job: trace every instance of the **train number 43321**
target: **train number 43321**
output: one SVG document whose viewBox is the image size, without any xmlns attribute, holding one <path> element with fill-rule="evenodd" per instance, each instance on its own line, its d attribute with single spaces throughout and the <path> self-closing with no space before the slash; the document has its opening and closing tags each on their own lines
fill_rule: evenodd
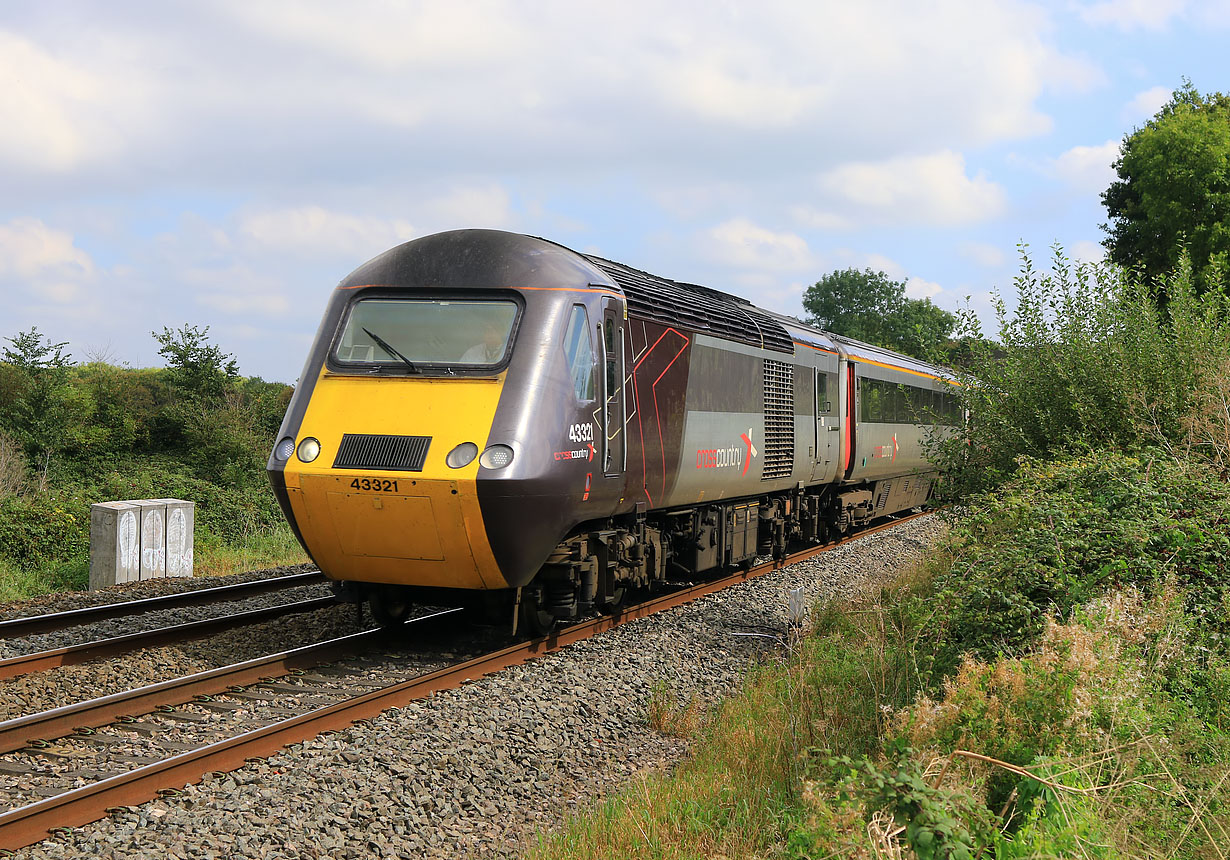
<svg viewBox="0 0 1230 860">
<path fill-rule="evenodd" d="M 349 485 L 354 489 L 363 491 L 384 492 L 390 492 L 394 493 L 398 492 L 398 481 L 394 480 L 378 478 L 355 478 Z"/>
</svg>

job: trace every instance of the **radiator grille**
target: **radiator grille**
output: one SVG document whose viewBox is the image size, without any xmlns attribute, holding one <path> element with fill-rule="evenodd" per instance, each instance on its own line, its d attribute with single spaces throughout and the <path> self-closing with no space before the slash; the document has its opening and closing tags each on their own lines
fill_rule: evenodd
<svg viewBox="0 0 1230 860">
<path fill-rule="evenodd" d="M 344 434 L 332 468 L 355 469 L 359 468 L 401 471 L 422 471 L 432 437 L 356 434 Z"/>
<path fill-rule="evenodd" d="M 588 260 L 623 289 L 631 316 L 656 321 L 777 352 L 794 354 L 794 345 L 789 334 L 782 324 L 742 298 L 703 286 L 672 281 L 603 258 L 588 256 Z"/>
<path fill-rule="evenodd" d="M 765 426 L 765 438 L 762 480 L 786 477 L 792 473 L 794 457 L 794 375 L 792 364 L 764 358 L 763 410 Z"/>
</svg>

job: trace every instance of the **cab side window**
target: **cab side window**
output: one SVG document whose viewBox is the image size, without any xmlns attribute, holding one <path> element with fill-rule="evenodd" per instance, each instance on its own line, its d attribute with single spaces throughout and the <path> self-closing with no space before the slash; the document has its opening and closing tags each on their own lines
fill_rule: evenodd
<svg viewBox="0 0 1230 860">
<path fill-rule="evenodd" d="M 570 375 L 576 397 L 581 401 L 593 400 L 595 391 L 594 378 L 595 358 L 590 336 L 587 312 L 584 306 L 574 305 L 572 310 L 565 336 L 564 347 L 568 362 Z"/>
</svg>

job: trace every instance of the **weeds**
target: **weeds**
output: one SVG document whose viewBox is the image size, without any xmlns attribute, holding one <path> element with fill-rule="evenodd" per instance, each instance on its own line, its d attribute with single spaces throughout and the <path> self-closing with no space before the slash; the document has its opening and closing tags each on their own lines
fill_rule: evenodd
<svg viewBox="0 0 1230 860">
<path fill-rule="evenodd" d="M 651 775 L 609 802 L 597 816 L 572 820 L 556 840 L 542 840 L 531 857 L 696 857 L 703 856 L 915 858 L 1221 858 L 1230 837 L 1230 733 L 1226 731 L 1230 638 L 1224 636 L 1227 600 L 1226 543 L 1230 490 L 1209 468 L 1180 464 L 1160 454 L 1145 459 L 1106 454 L 1046 463 L 1027 461 L 1001 492 L 978 497 L 954 527 L 947 551 L 883 588 L 844 605 L 816 608 L 812 629 L 792 645 L 789 661 L 755 668 L 738 696 L 723 703 L 693 735 L 695 755 L 671 776 Z M 659 730 L 676 731 L 688 706 L 661 684 L 651 697 L 650 718 Z"/>
<path fill-rule="evenodd" d="M 679 704 L 677 697 L 666 680 L 660 680 L 653 685 L 647 707 L 647 721 L 650 728 L 663 735 L 685 739 L 696 736 L 704 725 L 706 720 L 706 710 L 695 694 L 690 695 L 685 703 Z"/>
</svg>

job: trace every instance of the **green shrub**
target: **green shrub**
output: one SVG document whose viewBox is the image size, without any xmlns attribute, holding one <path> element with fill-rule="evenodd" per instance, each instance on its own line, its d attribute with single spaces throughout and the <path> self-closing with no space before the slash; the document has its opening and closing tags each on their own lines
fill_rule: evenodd
<svg viewBox="0 0 1230 860">
<path fill-rule="evenodd" d="M 88 563 L 89 541 L 89 512 L 71 501 L 53 496 L 32 495 L 28 496 L 11 496 L 0 500 L 0 555 L 21 567 L 30 568 L 85 557 Z"/>
<path fill-rule="evenodd" d="M 971 416 L 963 434 L 937 445 L 936 455 L 948 471 L 948 490 L 955 495 L 994 487 L 1016 471 L 1017 457 L 1043 458 L 1091 450 L 1137 451 L 1148 445 L 1195 452 L 1225 465 L 1230 436 L 1230 418 L 1221 399 L 1210 398 L 1209 392 L 1226 392 L 1225 370 L 1230 364 L 1230 298 L 1215 291 L 1198 296 L 1187 261 L 1168 278 L 1165 287 L 1170 299 L 1165 317 L 1155 309 L 1152 286 L 1110 264 L 1071 263 L 1056 247 L 1050 272 L 1038 272 L 1023 246 L 1021 272 L 1014 282 L 1018 303 L 1010 310 L 1004 297 L 995 296 L 999 342 L 983 339 L 979 319 L 969 310 L 962 313 L 960 334 L 971 347 L 962 364 L 968 375 L 959 389 Z"/>
<path fill-rule="evenodd" d="M 1189 593 L 1189 611 L 1199 617 L 1210 644 L 1230 643 L 1225 609 L 1230 595 L 1226 566 L 1230 558 L 1230 487 L 1205 467 L 1187 464 L 1162 454 L 1132 456 L 1101 451 L 1051 463 L 1023 458 L 1016 478 L 995 491 L 976 496 L 954 531 L 953 562 L 938 586 L 946 609 L 935 636 L 937 679 L 953 671 L 964 652 L 988 662 L 1001 653 L 1016 654 L 1038 639 L 1050 618 L 1064 618 L 1077 606 L 1111 587 L 1130 583 L 1151 591 L 1171 577 Z"/>
</svg>

